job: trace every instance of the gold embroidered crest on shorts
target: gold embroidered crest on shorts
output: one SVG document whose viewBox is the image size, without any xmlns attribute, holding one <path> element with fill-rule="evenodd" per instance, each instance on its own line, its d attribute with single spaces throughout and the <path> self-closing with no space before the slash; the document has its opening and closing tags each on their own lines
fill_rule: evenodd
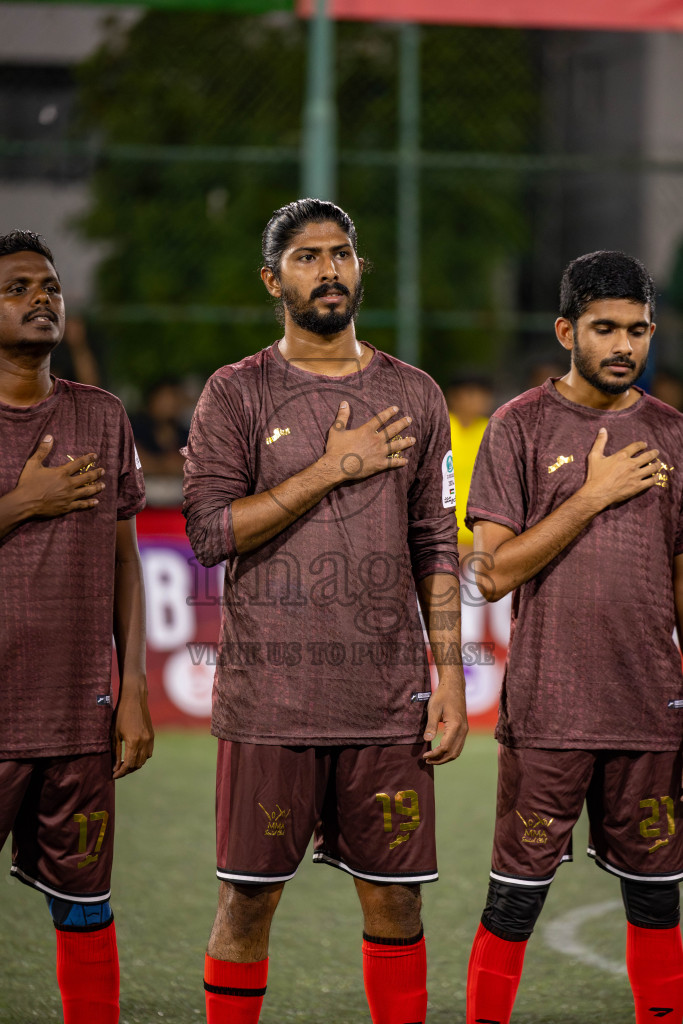
<svg viewBox="0 0 683 1024">
<path fill-rule="evenodd" d="M 264 835 L 272 837 L 280 837 L 285 835 L 286 821 L 291 814 L 291 809 L 283 810 L 278 804 L 275 811 L 269 812 L 263 805 L 258 803 L 268 820 Z"/>
<path fill-rule="evenodd" d="M 526 820 L 517 810 L 515 811 L 525 827 L 525 830 L 521 838 L 521 842 L 536 845 L 545 845 L 549 840 L 548 830 L 555 818 L 546 818 L 539 815 L 535 812 Z"/>
</svg>

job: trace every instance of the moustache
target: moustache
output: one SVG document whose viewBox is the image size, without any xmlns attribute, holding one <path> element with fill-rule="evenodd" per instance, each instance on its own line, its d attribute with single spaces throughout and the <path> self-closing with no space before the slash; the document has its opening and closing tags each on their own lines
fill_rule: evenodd
<svg viewBox="0 0 683 1024">
<path fill-rule="evenodd" d="M 22 323 L 27 323 L 39 316 L 45 317 L 53 322 L 57 322 L 57 315 L 50 309 L 42 309 L 38 310 L 33 310 L 23 316 Z"/>
<path fill-rule="evenodd" d="M 327 284 L 319 286 L 312 291 L 310 296 L 310 300 L 325 296 L 333 292 L 335 292 L 345 296 L 350 296 L 350 292 L 348 288 L 339 282 L 338 284 L 328 285 Z"/>
<path fill-rule="evenodd" d="M 601 367 L 616 366 L 622 366 L 631 369 L 635 369 L 636 365 L 633 360 L 625 358 L 621 358 L 617 359 L 611 359 L 601 361 Z"/>
</svg>

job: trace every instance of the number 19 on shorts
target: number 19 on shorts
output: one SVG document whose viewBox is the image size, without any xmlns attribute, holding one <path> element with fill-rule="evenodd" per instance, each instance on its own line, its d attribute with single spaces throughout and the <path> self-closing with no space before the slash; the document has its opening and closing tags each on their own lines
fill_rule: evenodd
<svg viewBox="0 0 683 1024">
<path fill-rule="evenodd" d="M 398 834 L 389 844 L 389 849 L 393 849 L 409 840 L 412 833 L 419 827 L 420 821 L 418 794 L 413 790 L 402 790 L 397 792 L 393 800 L 387 793 L 377 793 L 374 799 L 381 804 L 384 833 L 391 833 L 395 832 L 394 815 L 407 820 L 402 820 L 398 825 Z"/>
</svg>

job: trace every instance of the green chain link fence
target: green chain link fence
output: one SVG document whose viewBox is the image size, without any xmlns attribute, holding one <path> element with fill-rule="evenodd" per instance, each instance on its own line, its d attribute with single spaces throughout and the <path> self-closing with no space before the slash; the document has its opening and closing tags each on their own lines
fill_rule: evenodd
<svg viewBox="0 0 683 1024">
<path fill-rule="evenodd" d="M 125 29 L 112 17 L 103 46 L 94 56 L 63 74 L 69 105 L 68 130 L 44 141 L 22 137 L 21 123 L 10 123 L 0 141 L 0 176 L 86 180 L 90 187 L 89 209 L 77 222 L 83 238 L 105 244 L 87 314 L 112 387 L 148 383 L 163 373 L 208 375 L 217 365 L 235 360 L 271 342 L 278 329 L 258 275 L 261 230 L 273 209 L 301 194 L 302 112 L 305 104 L 308 26 L 288 11 L 254 14 L 150 10 Z M 558 149 L 548 129 L 547 32 L 430 26 L 419 29 L 419 97 L 416 162 L 419 187 L 419 363 L 443 383 L 463 364 L 495 369 L 524 363 L 548 341 L 559 273 L 571 252 L 554 222 L 570 223 L 572 190 L 580 179 L 624 195 L 647 176 L 680 183 L 683 166 L 648 167 L 621 153 L 579 153 L 568 144 Z M 372 262 L 358 333 L 395 352 L 398 309 L 397 250 L 399 141 L 400 25 L 343 23 L 335 27 L 338 182 L 336 199 L 356 220 L 361 253 Z M 5 95 L 11 98 L 13 70 L 3 69 Z M 671 215 L 683 218 L 678 188 Z"/>
</svg>

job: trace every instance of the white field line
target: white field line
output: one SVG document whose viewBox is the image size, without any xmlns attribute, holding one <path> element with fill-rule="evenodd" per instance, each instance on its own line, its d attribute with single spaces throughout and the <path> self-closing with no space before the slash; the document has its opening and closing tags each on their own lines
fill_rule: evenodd
<svg viewBox="0 0 683 1024">
<path fill-rule="evenodd" d="M 597 968 L 614 975 L 627 975 L 625 963 L 609 960 L 580 940 L 579 931 L 586 922 L 603 916 L 616 910 L 624 911 L 621 901 L 611 900 L 596 904 L 592 904 L 580 907 L 550 921 L 543 928 L 543 939 L 546 945 L 556 951 L 572 957 L 589 966 Z"/>
</svg>

